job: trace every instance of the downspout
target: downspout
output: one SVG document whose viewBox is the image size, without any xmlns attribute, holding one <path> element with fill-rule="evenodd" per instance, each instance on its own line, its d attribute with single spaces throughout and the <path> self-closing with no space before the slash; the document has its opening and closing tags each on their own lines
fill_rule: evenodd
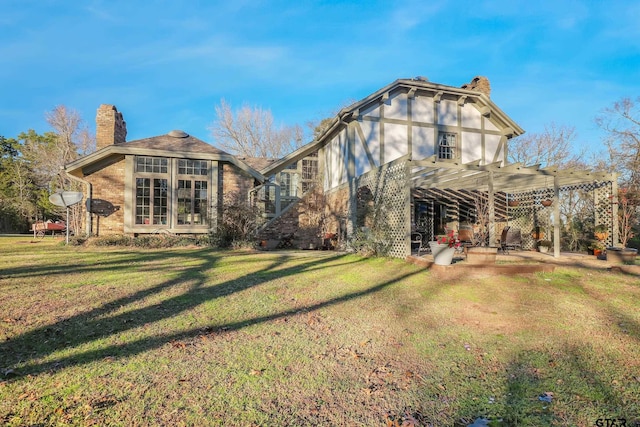
<svg viewBox="0 0 640 427">
<path fill-rule="evenodd" d="M 85 232 L 87 236 L 92 236 L 92 219 L 91 215 L 92 195 L 92 184 L 84 179 L 69 174 L 62 165 L 61 168 L 64 172 L 66 176 L 75 181 L 86 186 L 87 201 L 86 205 Z"/>
</svg>

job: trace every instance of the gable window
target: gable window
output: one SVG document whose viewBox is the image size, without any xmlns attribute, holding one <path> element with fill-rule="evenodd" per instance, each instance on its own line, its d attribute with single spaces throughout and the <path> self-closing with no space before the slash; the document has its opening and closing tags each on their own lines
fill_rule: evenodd
<svg viewBox="0 0 640 427">
<path fill-rule="evenodd" d="M 456 148 L 457 150 L 457 135 L 454 133 L 440 133 L 438 137 L 438 159 L 442 159 L 447 160 L 456 159 L 457 157 Z"/>
</svg>

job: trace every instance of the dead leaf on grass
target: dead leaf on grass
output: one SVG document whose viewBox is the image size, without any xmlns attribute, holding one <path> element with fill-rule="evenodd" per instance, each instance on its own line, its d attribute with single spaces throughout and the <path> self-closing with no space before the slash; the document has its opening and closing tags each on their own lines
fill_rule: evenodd
<svg viewBox="0 0 640 427">
<path fill-rule="evenodd" d="M 253 369 L 250 371 L 250 375 L 255 376 L 261 376 L 263 374 L 264 370 L 265 369 L 255 370 L 257 369 Z"/>
</svg>

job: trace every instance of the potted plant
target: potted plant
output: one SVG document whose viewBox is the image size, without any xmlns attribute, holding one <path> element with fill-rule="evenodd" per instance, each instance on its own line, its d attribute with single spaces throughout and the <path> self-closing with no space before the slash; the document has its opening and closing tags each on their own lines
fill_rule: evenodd
<svg viewBox="0 0 640 427">
<path fill-rule="evenodd" d="M 495 264 L 498 248 L 494 247 L 488 246 L 489 238 L 489 210 L 488 197 L 479 192 L 474 196 L 474 201 L 476 218 L 476 222 L 473 227 L 473 233 L 472 246 L 465 247 L 466 260 L 470 264 Z"/>
<path fill-rule="evenodd" d="M 429 242 L 432 254 L 434 258 L 434 263 L 437 265 L 449 265 L 452 263 L 454 252 L 460 245 L 454 230 L 445 230 L 445 234 L 437 236 L 437 240 Z"/>
<path fill-rule="evenodd" d="M 640 203 L 640 195 L 638 192 L 628 188 L 621 188 L 618 192 L 617 198 L 618 210 L 618 216 L 619 236 L 621 247 L 617 247 L 607 248 L 607 260 L 613 262 L 634 264 L 637 256 L 637 249 L 627 247 L 628 241 L 634 237 L 633 228 L 638 222 L 637 208 Z"/>
<path fill-rule="evenodd" d="M 537 243 L 537 245 L 539 252 L 543 253 L 547 253 L 551 247 L 552 246 L 552 242 L 549 240 L 539 240 Z"/>
<path fill-rule="evenodd" d="M 608 231 L 606 226 L 602 224 L 597 224 L 594 230 L 594 235 L 599 241 L 603 241 L 607 239 L 609 235 Z"/>
<path fill-rule="evenodd" d="M 605 249 L 605 246 L 603 242 L 599 240 L 595 240 L 590 244 L 588 248 L 593 251 L 593 255 L 597 257 L 596 258 L 600 257 Z"/>
</svg>

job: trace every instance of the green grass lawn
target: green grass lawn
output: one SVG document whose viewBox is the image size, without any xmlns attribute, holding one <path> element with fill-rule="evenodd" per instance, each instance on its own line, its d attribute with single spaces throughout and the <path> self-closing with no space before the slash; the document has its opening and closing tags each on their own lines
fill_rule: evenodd
<svg viewBox="0 0 640 427">
<path fill-rule="evenodd" d="M 640 418 L 640 277 L 594 269 L 560 267 L 548 274 L 444 280 L 403 261 L 315 251 L 285 252 L 216 251 L 207 248 L 153 249 L 66 247 L 50 237 L 34 242 L 27 237 L 0 237 L 0 424 L 10 426 L 81 425 L 359 426 L 407 425 L 464 426 L 481 417 L 510 426 L 594 426 L 598 418 L 625 418 L 629 426 Z M 539 398 L 546 393 L 552 397 L 549 403 Z"/>
</svg>

